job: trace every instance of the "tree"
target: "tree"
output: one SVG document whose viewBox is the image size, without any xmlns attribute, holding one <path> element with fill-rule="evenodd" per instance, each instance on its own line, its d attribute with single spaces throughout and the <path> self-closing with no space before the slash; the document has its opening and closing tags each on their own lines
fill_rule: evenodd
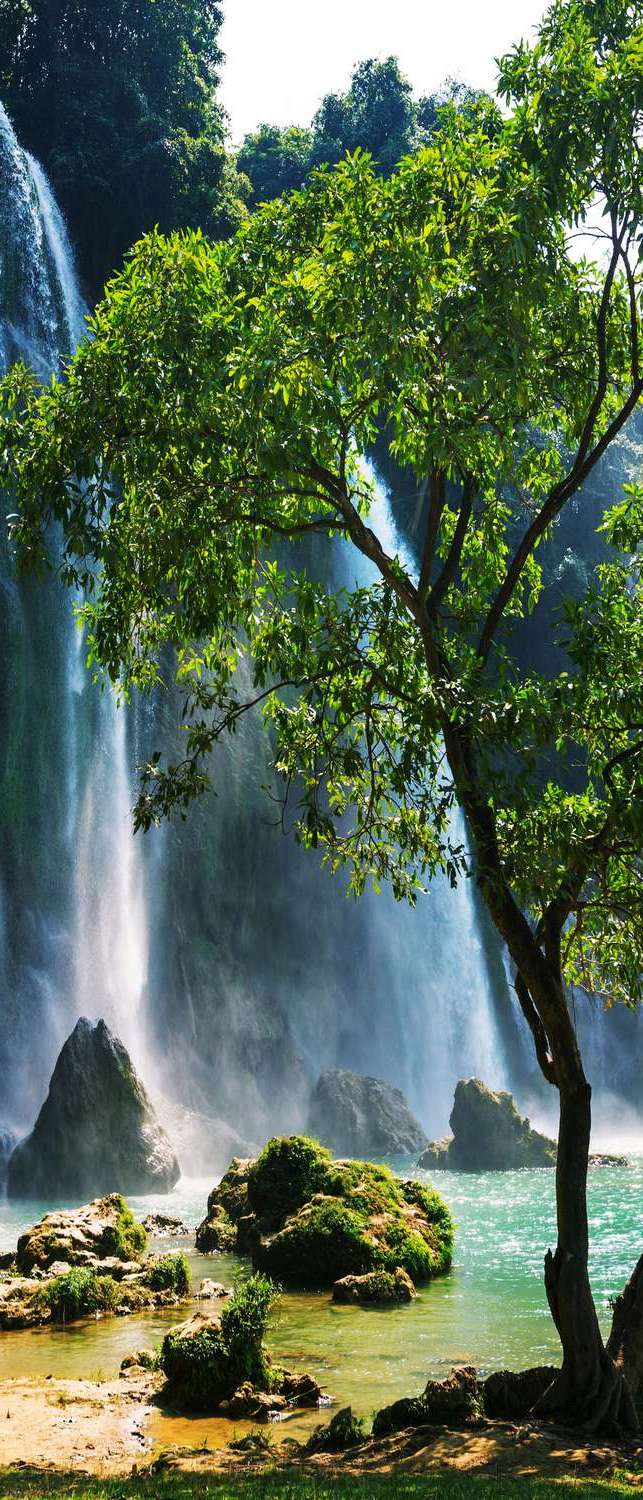
<svg viewBox="0 0 643 1500">
<path fill-rule="evenodd" d="M 303 186 L 310 169 L 310 160 L 313 142 L 312 131 L 296 127 L 287 127 L 283 129 L 263 123 L 256 131 L 246 136 L 237 158 L 237 169 L 247 176 L 252 186 L 252 200 L 254 204 L 261 203 Z"/>
<path fill-rule="evenodd" d="M 22 142 L 40 159 L 51 176 L 69 221 L 84 275 L 96 293 L 134 240 L 157 224 L 166 230 L 198 223 L 210 235 L 228 234 L 238 225 L 247 184 L 235 174 L 225 156 L 223 115 L 216 96 L 221 8 L 214 0 L 103 0 L 0 0 L 0 95 L 12 115 Z"/>
<path fill-rule="evenodd" d="M 314 178 L 308 190 L 260 210 L 230 244 L 211 247 L 197 234 L 142 243 L 96 313 L 91 336 L 63 378 L 44 393 L 21 367 L 3 383 L 3 478 L 19 497 L 15 537 L 24 566 L 41 566 L 52 518 L 63 526 L 65 578 L 85 590 L 89 656 L 128 692 L 157 684 L 161 648 L 173 646 L 188 700 L 185 760 L 171 767 L 155 760 L 145 769 L 135 824 L 144 829 L 206 790 L 210 751 L 251 706 L 261 705 L 274 739 L 276 772 L 284 782 L 284 820 L 295 799 L 297 837 L 322 851 L 331 869 L 349 864 L 353 891 L 388 877 L 398 897 L 412 899 L 437 869 L 475 879 L 515 967 L 515 988 L 544 1077 L 559 1092 L 560 1120 L 556 1181 L 558 1244 L 546 1261 L 546 1290 L 562 1345 L 563 1367 L 538 1409 L 593 1427 L 608 1419 L 634 1425 L 641 1338 L 637 1269 L 605 1348 L 589 1284 L 586 1185 L 592 1102 L 566 993 L 574 981 L 626 1005 L 640 1001 L 643 970 L 641 878 L 643 711 L 641 587 L 637 553 L 643 519 L 643 488 L 606 498 L 605 531 L 613 551 L 559 620 L 564 665 L 548 676 L 524 669 L 511 652 L 511 623 L 530 609 L 543 587 L 541 548 L 558 520 L 642 400 L 640 271 L 643 6 L 640 0 L 554 0 L 533 47 L 520 46 L 501 64 L 506 113 L 485 99 L 463 113 L 447 109 L 432 143 L 386 178 L 360 153 Z M 371 492 L 360 457 L 383 425 L 391 434 L 391 452 L 428 485 L 428 514 L 416 570 L 391 553 L 369 519 Z M 366 560 L 373 579 L 346 591 L 324 582 L 324 559 L 349 545 Z M 569 228 L 581 223 L 600 195 L 606 261 L 570 254 Z M 449 816 L 456 801 L 466 813 L 472 852 L 454 843 Z M 301 540 L 312 535 L 319 550 L 314 578 L 302 565 Z M 246 697 L 236 667 L 246 651 L 253 662 L 254 690 Z"/>
<path fill-rule="evenodd" d="M 369 153 L 380 170 L 387 175 L 402 157 L 429 139 L 439 124 L 441 110 L 450 101 L 456 101 L 461 109 L 472 107 L 477 95 L 451 79 L 441 93 L 413 101 L 409 82 L 400 71 L 397 59 L 390 57 L 384 61 L 366 59 L 354 69 L 349 89 L 345 94 L 330 94 L 325 97 L 309 129 L 294 127 L 280 128 L 265 123 L 245 138 L 237 159 L 238 170 L 249 178 L 252 185 L 253 204 L 261 203 L 302 187 L 316 168 L 336 164 L 347 154 L 360 149 Z"/>
</svg>

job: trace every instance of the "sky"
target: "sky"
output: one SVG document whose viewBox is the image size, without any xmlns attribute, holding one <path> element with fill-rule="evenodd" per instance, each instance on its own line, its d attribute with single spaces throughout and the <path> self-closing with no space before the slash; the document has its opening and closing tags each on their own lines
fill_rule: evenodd
<svg viewBox="0 0 643 1500">
<path fill-rule="evenodd" d="M 227 58 L 222 72 L 222 98 L 230 119 L 231 136 L 235 145 L 261 122 L 308 125 L 324 94 L 346 89 L 353 66 L 363 58 L 397 56 L 416 93 L 432 93 L 451 75 L 475 87 L 492 88 L 496 75 L 494 59 L 537 25 L 547 6 L 540 0 L 432 0 L 316 0 L 226 0 L 221 44 Z"/>
</svg>

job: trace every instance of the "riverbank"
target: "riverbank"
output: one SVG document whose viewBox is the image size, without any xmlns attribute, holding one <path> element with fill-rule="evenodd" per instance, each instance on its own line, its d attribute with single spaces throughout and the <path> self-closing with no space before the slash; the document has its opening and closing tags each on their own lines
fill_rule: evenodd
<svg viewBox="0 0 643 1500">
<path fill-rule="evenodd" d="M 193 1418 L 192 1444 L 159 1447 L 158 1428 L 160 1377 L 148 1374 L 117 1381 L 0 1381 L 0 1498 L 72 1495 L 77 1500 L 140 1500 L 147 1497 L 187 1500 L 194 1494 L 257 1500 L 261 1496 L 302 1500 L 331 1496 L 408 1496 L 482 1497 L 492 1493 L 519 1497 L 564 1495 L 563 1481 L 575 1484 L 570 1493 L 627 1493 L 643 1487 L 643 1441 L 622 1448 L 596 1441 L 582 1445 L 574 1435 L 560 1430 L 484 1421 L 464 1431 L 430 1427 L 410 1429 L 380 1440 L 369 1439 L 344 1454 L 306 1454 L 283 1424 L 260 1429 L 256 1448 L 235 1449 L 227 1445 L 236 1433 L 220 1431 L 219 1446 L 212 1447 L 199 1432 L 199 1418 Z M 412 1487 L 404 1490 L 403 1476 Z"/>
</svg>

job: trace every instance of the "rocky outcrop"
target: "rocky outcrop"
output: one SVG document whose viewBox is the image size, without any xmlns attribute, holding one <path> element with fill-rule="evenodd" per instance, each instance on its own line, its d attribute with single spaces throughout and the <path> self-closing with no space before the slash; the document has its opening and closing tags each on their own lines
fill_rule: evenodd
<svg viewBox="0 0 643 1500">
<path fill-rule="evenodd" d="M 383 1305 L 392 1305 L 410 1302 L 415 1297 L 415 1287 L 408 1273 L 399 1266 L 393 1273 L 377 1271 L 361 1276 L 347 1276 L 336 1281 L 333 1287 L 333 1301 L 340 1304 Z"/>
<path fill-rule="evenodd" d="M 89 1316 L 123 1315 L 145 1309 L 180 1304 L 190 1296 L 190 1275 L 188 1262 L 182 1253 L 146 1256 L 147 1234 L 120 1195 L 110 1195 L 74 1210 L 61 1210 L 47 1215 L 20 1238 L 11 1264 L 4 1264 L 5 1275 L 0 1274 L 0 1329 L 26 1328 L 52 1322 L 65 1324 Z"/>
<path fill-rule="evenodd" d="M 30 1136 L 15 1149 L 8 1164 L 7 1191 L 12 1198 L 84 1198 L 104 1192 L 169 1192 L 181 1174 L 176 1157 L 124 1046 L 110 1031 L 103 1020 L 94 1023 L 82 1017 L 63 1046 L 52 1076 L 49 1093 Z"/>
<path fill-rule="evenodd" d="M 444 1169 L 466 1171 L 505 1170 L 532 1167 L 551 1167 L 555 1162 L 556 1146 L 554 1141 L 532 1129 L 528 1119 L 520 1115 L 509 1092 L 493 1092 L 480 1079 L 459 1080 L 449 1121 L 454 1137 L 430 1144 L 421 1155 L 418 1165 L 427 1170 Z"/>
<path fill-rule="evenodd" d="M 153 1213 L 146 1216 L 142 1221 L 143 1227 L 150 1236 L 163 1239 L 192 1238 L 193 1231 L 177 1217 L 160 1213 Z"/>
<path fill-rule="evenodd" d="M 57 1261 L 69 1265 L 104 1269 L 107 1260 L 111 1271 L 115 1263 L 140 1261 L 146 1247 L 147 1239 L 143 1226 L 136 1221 L 120 1194 L 110 1194 L 73 1210 L 57 1210 L 49 1213 L 22 1235 L 18 1241 L 16 1256 L 17 1269 L 25 1274 L 48 1271 Z"/>
<path fill-rule="evenodd" d="M 372 1272 L 395 1274 L 401 1267 L 415 1283 L 426 1281 L 450 1268 L 454 1228 L 448 1208 L 439 1195 L 425 1184 L 397 1179 L 388 1168 L 361 1161 L 333 1160 L 329 1151 L 305 1136 L 273 1138 L 255 1161 L 234 1161 L 219 1186 L 209 1195 L 207 1216 L 197 1232 L 198 1248 L 230 1248 L 252 1256 L 254 1266 L 282 1282 L 309 1287 L 331 1287 L 345 1276 L 359 1277 Z"/>
<path fill-rule="evenodd" d="M 403 1398 L 376 1413 L 372 1429 L 374 1437 L 383 1437 L 407 1427 L 430 1425 L 446 1425 L 457 1428 L 470 1425 L 481 1418 L 481 1397 L 476 1371 L 473 1367 L 463 1366 L 452 1369 L 449 1377 L 443 1381 L 429 1380 L 423 1393 L 418 1398 Z"/>
<path fill-rule="evenodd" d="M 309 1134 L 340 1155 L 354 1158 L 405 1155 L 414 1155 L 427 1144 L 427 1137 L 422 1127 L 412 1113 L 403 1093 L 381 1080 L 342 1070 L 331 1070 L 321 1074 L 312 1095 L 307 1129 Z"/>
</svg>

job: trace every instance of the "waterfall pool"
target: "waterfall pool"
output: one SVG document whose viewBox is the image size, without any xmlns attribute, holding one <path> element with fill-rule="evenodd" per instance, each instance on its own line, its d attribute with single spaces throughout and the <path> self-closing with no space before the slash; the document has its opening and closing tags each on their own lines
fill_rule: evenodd
<svg viewBox="0 0 643 1500">
<path fill-rule="evenodd" d="M 364 1416 L 402 1396 L 418 1393 L 429 1376 L 442 1376 L 456 1363 L 473 1363 L 481 1372 L 558 1361 L 559 1347 L 545 1299 L 542 1278 L 543 1253 L 554 1241 L 554 1176 L 550 1170 L 478 1174 L 431 1173 L 431 1179 L 448 1201 L 457 1223 L 456 1255 L 451 1273 L 421 1289 L 415 1302 L 407 1307 L 377 1310 L 333 1305 L 327 1293 L 283 1292 L 275 1311 L 269 1341 L 275 1358 L 292 1368 L 305 1368 L 318 1377 L 335 1404 L 350 1404 Z M 124 1356 L 139 1347 L 156 1345 L 178 1317 L 175 1309 L 129 1317 L 86 1321 L 63 1330 L 47 1328 L 0 1334 L 0 1379 L 23 1376 L 105 1379 L 115 1376 Z M 589 1182 L 592 1283 L 604 1328 L 610 1321 L 610 1299 L 622 1288 L 643 1248 L 643 1157 L 632 1157 L 631 1168 L 591 1168 Z M 216 1418 L 180 1418 L 160 1412 L 153 1417 L 153 1444 L 209 1442 L 214 1447 L 228 1441 L 230 1424 Z M 210 1182 L 183 1179 L 169 1196 L 129 1199 L 137 1215 L 166 1211 L 195 1226 L 203 1215 Z M 0 1204 L 0 1251 L 14 1247 L 18 1235 L 46 1211 L 47 1204 Z M 227 1283 L 247 1264 L 230 1255 L 200 1256 L 186 1243 L 195 1289 L 206 1275 Z M 289 1420 L 288 1432 L 300 1437 L 321 1419 L 316 1411 Z M 402 1160 L 394 1165 L 405 1175 L 428 1176 Z"/>
</svg>

